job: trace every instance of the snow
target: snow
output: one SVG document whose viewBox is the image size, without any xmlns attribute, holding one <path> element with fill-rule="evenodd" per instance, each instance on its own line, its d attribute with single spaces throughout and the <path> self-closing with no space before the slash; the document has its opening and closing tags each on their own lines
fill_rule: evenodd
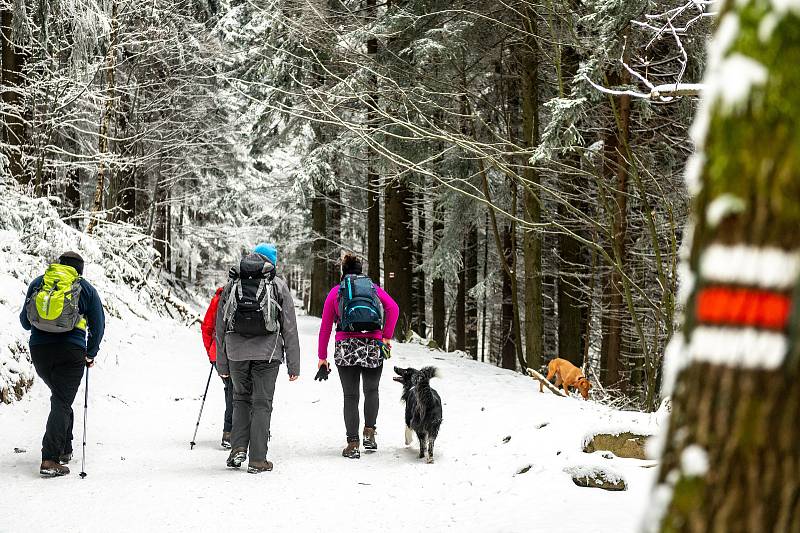
<svg viewBox="0 0 800 533">
<path fill-rule="evenodd" d="M 781 15 L 789 14 L 790 12 L 796 15 L 800 15 L 800 0 L 771 0 L 771 4 L 774 11 Z"/>
<path fill-rule="evenodd" d="M 583 453 L 580 446 L 586 433 L 608 428 L 655 431 L 652 415 L 614 410 L 592 402 L 540 393 L 534 381 L 512 372 L 411 344 L 397 346 L 381 381 L 382 403 L 378 426 L 379 451 L 355 461 L 339 457 L 344 443 L 340 388 L 336 374 L 323 384 L 312 380 L 318 319 L 299 316 L 302 352 L 307 354 L 301 379 L 291 384 L 283 371 L 279 377 L 275 400 L 269 458 L 276 464 L 273 472 L 256 476 L 225 468 L 226 452 L 219 448 L 223 407 L 221 382 L 213 376 L 194 451 L 189 446 L 209 368 L 198 330 L 149 313 L 138 316 L 122 306 L 110 322 L 96 367 L 91 372 L 86 479 L 80 480 L 80 446 L 69 477 L 44 481 L 38 477 L 39 445 L 48 409 L 47 390 L 38 380 L 24 400 L 0 408 L 0 470 L 4 495 L 0 502 L 1 529 L 35 531 L 193 531 L 248 530 L 258 524 L 271 529 L 289 528 L 300 531 L 339 531 L 365 528 L 399 532 L 422 528 L 434 531 L 552 531 L 553 516 L 571 516 L 558 526 L 561 531 L 628 532 L 639 527 L 639 509 L 645 509 L 656 468 L 640 468 L 643 462 Z M 443 369 L 443 378 L 432 381 L 444 400 L 444 421 L 436 450 L 436 464 L 428 465 L 416 458 L 416 445 L 403 446 L 403 408 L 399 401 L 400 385 L 391 381 L 393 365 L 419 367 L 431 364 Z M 612 492 L 575 486 L 567 472 L 577 469 L 614 471 L 628 483 L 628 491 Z M 83 387 L 75 401 L 77 446 L 81 434 Z M 66 502 L 54 513 L 41 512 L 52 501 Z M 27 453 L 14 453 L 14 447 L 27 449 Z"/>
<path fill-rule="evenodd" d="M 709 466 L 708 456 L 705 450 L 698 445 L 693 444 L 686 447 L 681 454 L 681 469 L 686 476 L 695 477 L 703 476 L 707 473 Z"/>
<path fill-rule="evenodd" d="M 732 53 L 724 59 L 717 69 L 715 75 L 711 76 L 708 83 L 713 86 L 708 90 L 713 95 L 709 98 L 718 97 L 721 103 L 723 112 L 738 111 L 747 100 L 753 87 L 765 84 L 769 75 L 766 67 L 757 61 L 740 53 Z"/>
<path fill-rule="evenodd" d="M 744 200 L 737 196 L 730 193 L 724 193 L 719 196 L 710 202 L 706 209 L 706 219 L 711 228 L 716 228 L 726 217 L 744 212 L 747 206 Z"/>
</svg>

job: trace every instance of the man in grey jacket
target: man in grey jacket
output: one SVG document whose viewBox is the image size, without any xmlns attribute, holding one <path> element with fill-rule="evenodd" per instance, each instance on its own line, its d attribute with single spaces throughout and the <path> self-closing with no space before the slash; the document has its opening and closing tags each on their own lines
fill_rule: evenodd
<svg viewBox="0 0 800 533">
<path fill-rule="evenodd" d="M 220 296 L 216 322 L 217 358 L 217 370 L 222 378 L 230 377 L 233 384 L 233 423 L 231 435 L 231 451 L 226 465 L 232 468 L 239 468 L 249 454 L 248 473 L 258 473 L 272 470 L 273 464 L 266 459 L 273 399 L 279 368 L 282 362 L 286 362 L 290 381 L 295 381 L 299 375 L 300 351 L 295 312 L 290 290 L 283 279 L 275 276 L 277 253 L 273 245 L 261 244 L 241 261 L 237 276 L 228 283 Z"/>
</svg>

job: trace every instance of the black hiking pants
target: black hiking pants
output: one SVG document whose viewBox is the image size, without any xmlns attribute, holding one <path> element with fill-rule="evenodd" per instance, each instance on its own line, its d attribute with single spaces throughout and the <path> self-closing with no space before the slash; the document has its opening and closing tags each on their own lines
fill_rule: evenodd
<svg viewBox="0 0 800 533">
<path fill-rule="evenodd" d="M 233 419 L 231 443 L 233 449 L 240 448 L 249 449 L 248 457 L 250 463 L 266 461 L 274 391 L 281 361 L 270 362 L 265 360 L 243 361 L 229 360 L 230 375 L 233 385 Z"/>
<path fill-rule="evenodd" d="M 230 376 L 220 379 L 223 381 L 224 389 L 225 406 L 224 417 L 223 432 L 232 432 L 233 406 L 233 384 Z M 216 370 L 216 363 L 213 363 L 215 368 Z"/>
<path fill-rule="evenodd" d="M 223 432 L 232 432 L 233 408 L 233 386 L 231 378 L 227 377 L 228 378 L 221 378 L 223 382 L 224 386 L 225 406 L 224 419 Z"/>
<path fill-rule="evenodd" d="M 360 398 L 359 389 L 360 381 L 363 381 L 365 427 L 375 428 L 379 407 L 379 386 L 383 365 L 373 368 L 367 368 L 359 366 L 349 366 L 337 365 L 338 373 L 341 381 L 344 397 L 343 411 L 347 437 L 347 442 L 354 442 L 359 440 L 359 402 Z"/>
<path fill-rule="evenodd" d="M 68 343 L 53 343 L 30 346 L 32 362 L 38 375 L 51 391 L 50 410 L 42 443 L 42 460 L 57 461 L 62 454 L 72 453 L 74 414 L 72 406 L 81 382 L 86 365 L 85 360 L 86 351 L 82 348 Z"/>
</svg>

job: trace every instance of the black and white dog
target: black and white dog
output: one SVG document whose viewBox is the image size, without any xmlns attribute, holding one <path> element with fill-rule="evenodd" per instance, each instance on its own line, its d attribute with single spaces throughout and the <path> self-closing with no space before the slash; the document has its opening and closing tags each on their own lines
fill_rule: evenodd
<svg viewBox="0 0 800 533">
<path fill-rule="evenodd" d="M 412 432 L 415 432 L 419 441 L 420 449 L 419 458 L 427 457 L 427 463 L 433 463 L 434 446 L 442 421 L 442 402 L 438 393 L 430 387 L 430 379 L 437 376 L 437 370 L 433 367 L 425 367 L 420 370 L 408 368 L 393 367 L 397 375 L 393 379 L 403 385 L 403 390 L 401 398 L 406 404 L 405 417 L 406 428 L 405 435 L 405 444 L 410 445 L 412 438 Z"/>
</svg>

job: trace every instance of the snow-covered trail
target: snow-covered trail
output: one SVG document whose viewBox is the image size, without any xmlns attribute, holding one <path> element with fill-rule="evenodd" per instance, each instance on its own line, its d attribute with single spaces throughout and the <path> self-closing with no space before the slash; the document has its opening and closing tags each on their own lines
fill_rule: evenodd
<svg viewBox="0 0 800 533">
<path fill-rule="evenodd" d="M 532 380 L 510 372 L 413 345 L 398 345 L 383 375 L 378 433 L 379 452 L 351 461 L 339 456 L 344 443 L 341 389 L 335 373 L 328 382 L 314 382 L 317 319 L 299 317 L 304 364 L 300 381 L 291 384 L 282 367 L 275 397 L 269 458 L 276 464 L 274 472 L 254 475 L 225 468 L 227 453 L 219 447 L 223 413 L 222 384 L 214 374 L 194 451 L 189 446 L 209 368 L 197 329 L 184 328 L 169 321 L 151 322 L 131 316 L 129 327 L 111 329 L 96 367 L 91 370 L 86 479 L 80 480 L 80 436 L 82 429 L 83 387 L 76 398 L 75 450 L 77 458 L 70 466 L 73 473 L 65 478 L 41 479 L 38 474 L 40 442 L 49 405 L 46 386 L 38 382 L 28 396 L 12 406 L 0 406 L 0 532 L 74 531 L 79 532 L 138 531 L 245 531 L 290 529 L 304 532 L 441 530 L 500 532 L 634 532 L 655 470 L 625 459 L 606 459 L 581 452 L 582 436 L 594 429 L 647 426 L 651 421 L 647 415 L 616 412 L 588 402 L 540 393 Z M 443 376 L 433 382 L 445 401 L 443 426 L 437 445 L 437 462 L 431 466 L 416 458 L 416 445 L 403 447 L 403 410 L 399 401 L 400 385 L 391 381 L 393 365 L 420 367 L 429 364 L 439 366 Z M 630 487 L 625 493 L 578 488 L 563 470 L 567 466 L 606 464 L 624 475 Z M 530 464 L 526 474 L 514 474 Z"/>
</svg>

